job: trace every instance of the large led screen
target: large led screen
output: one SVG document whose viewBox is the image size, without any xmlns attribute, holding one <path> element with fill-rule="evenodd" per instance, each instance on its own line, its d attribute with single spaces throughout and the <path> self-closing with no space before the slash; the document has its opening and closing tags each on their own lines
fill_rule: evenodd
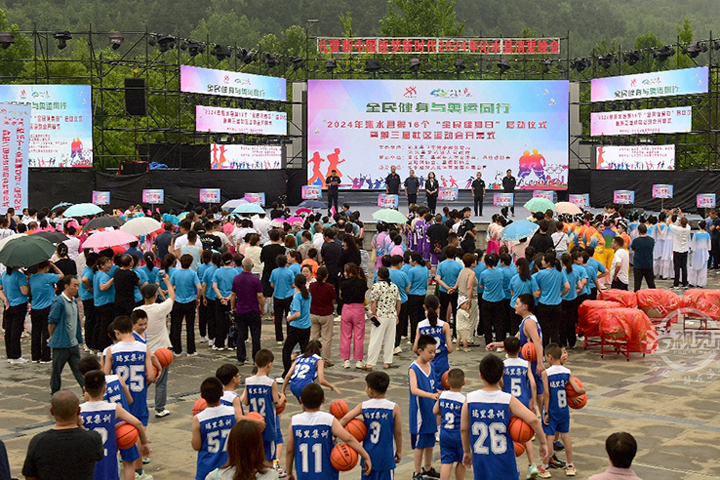
<svg viewBox="0 0 720 480">
<path fill-rule="evenodd" d="M 605 136 L 651 134 L 683 133 L 692 131 L 692 107 L 686 107 L 634 110 L 611 112 L 601 112 L 591 113 L 591 136 Z"/>
<path fill-rule="evenodd" d="M 181 65 L 180 74 L 181 92 L 254 99 L 280 101 L 286 101 L 286 80 L 282 78 L 198 67 Z"/>
<path fill-rule="evenodd" d="M 591 102 L 626 100 L 645 98 L 694 94 L 708 93 L 708 67 L 693 68 L 665 71 L 592 79 L 591 84 Z"/>
<path fill-rule="evenodd" d="M 238 109 L 234 108 L 213 107 L 196 105 L 196 130 L 205 132 L 218 133 L 272 135 L 287 135 L 287 113 L 270 111 Z"/>
<path fill-rule="evenodd" d="M 28 166 L 53 168 L 66 167 L 93 167 L 93 143 L 91 85 L 0 85 L 0 99 L 4 102 L 31 105 L 30 137 Z"/>
<path fill-rule="evenodd" d="M 412 169 L 423 182 L 433 171 L 441 186 L 468 189 L 479 170 L 489 188 L 500 188 L 502 178 L 509 168 L 517 179 L 519 189 L 562 189 L 567 187 L 568 159 L 568 81 L 446 81 L 424 80 L 309 80 L 308 88 L 308 184 L 322 184 L 333 169 L 338 171 L 342 188 L 381 189 L 392 165 L 404 180 Z"/>
<path fill-rule="evenodd" d="M 597 169 L 606 170 L 641 170 L 645 171 L 664 170 L 675 170 L 675 145 L 634 145 L 632 146 L 598 146 L 596 152 L 596 165 Z"/>
<path fill-rule="evenodd" d="M 233 144 L 211 144 L 211 170 L 274 170 L 282 168 L 282 146 L 276 145 L 255 145 Z"/>
</svg>

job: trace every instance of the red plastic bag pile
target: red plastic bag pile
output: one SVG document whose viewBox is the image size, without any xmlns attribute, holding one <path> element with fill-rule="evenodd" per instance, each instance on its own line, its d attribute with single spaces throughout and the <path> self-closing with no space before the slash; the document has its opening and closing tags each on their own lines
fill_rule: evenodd
<svg viewBox="0 0 720 480">
<path fill-rule="evenodd" d="M 582 333 L 588 337 L 593 337 L 600 336 L 599 324 L 600 320 L 599 312 L 609 309 L 620 308 L 624 306 L 617 302 L 612 301 L 594 300 L 585 300 L 578 308 L 578 316 L 577 333 Z"/>
<path fill-rule="evenodd" d="M 692 310 L 699 311 L 707 315 L 713 320 L 720 321 L 720 290 L 692 289 L 685 293 L 680 302 L 680 308 L 690 310 L 689 314 L 692 314 Z"/>
<path fill-rule="evenodd" d="M 650 354 L 656 351 L 658 344 L 658 339 L 656 330 L 652 323 L 644 311 L 636 308 L 611 308 L 602 310 L 599 314 L 599 328 L 602 335 L 611 342 L 616 341 L 620 341 L 627 342 L 628 350 L 632 352 L 645 353 Z"/>
<path fill-rule="evenodd" d="M 618 303 L 627 308 L 636 308 L 638 305 L 638 300 L 635 292 L 616 289 L 609 289 L 611 290 L 600 291 L 598 295 L 598 300 L 613 301 Z"/>
<path fill-rule="evenodd" d="M 680 307 L 681 299 L 674 293 L 666 290 L 658 289 L 644 289 L 636 292 L 638 306 L 645 312 L 650 319 L 658 320 L 663 319 L 672 320 L 673 323 L 677 323 L 678 311 Z"/>
</svg>

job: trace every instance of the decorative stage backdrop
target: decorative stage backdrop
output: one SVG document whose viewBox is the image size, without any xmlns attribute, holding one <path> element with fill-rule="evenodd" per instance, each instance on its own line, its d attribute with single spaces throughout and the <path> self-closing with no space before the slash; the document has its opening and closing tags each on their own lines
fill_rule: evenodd
<svg viewBox="0 0 720 480">
<path fill-rule="evenodd" d="M 565 189 L 568 184 L 568 141 L 569 83 L 565 81 L 508 81 L 380 80 L 308 80 L 308 184 L 322 185 L 333 168 L 342 179 L 341 188 L 360 189 L 381 189 L 392 164 L 404 180 L 412 168 L 422 181 L 433 171 L 441 186 L 468 189 L 477 172 L 481 171 L 489 188 L 499 188 L 506 169 L 511 169 L 521 189 Z"/>
</svg>

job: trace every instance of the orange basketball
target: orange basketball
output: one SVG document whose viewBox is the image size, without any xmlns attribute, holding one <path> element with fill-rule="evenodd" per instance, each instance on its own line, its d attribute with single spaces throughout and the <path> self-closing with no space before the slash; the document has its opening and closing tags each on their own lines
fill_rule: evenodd
<svg viewBox="0 0 720 480">
<path fill-rule="evenodd" d="M 514 444 L 515 453 L 516 457 L 520 457 L 526 450 L 526 448 L 525 444 L 522 444 L 517 442 L 513 442 Z"/>
<path fill-rule="evenodd" d="M 349 409 L 347 403 L 343 400 L 338 399 L 332 402 L 330 406 L 329 411 L 335 418 L 340 419 L 348 413 Z"/>
<path fill-rule="evenodd" d="M 249 412 L 244 415 L 246 419 L 260 422 L 265 423 L 265 419 L 264 418 L 260 413 L 251 411 L 252 412 Z M 263 429 L 264 431 L 264 426 Z"/>
<path fill-rule="evenodd" d="M 527 342 L 522 348 L 522 357 L 526 360 L 530 362 L 534 362 L 537 360 L 537 356 L 535 346 L 533 342 Z"/>
<path fill-rule="evenodd" d="M 444 389 L 446 390 L 450 390 L 450 386 L 448 378 L 449 378 L 449 370 L 442 375 L 441 379 L 441 383 Z"/>
<path fill-rule="evenodd" d="M 508 430 L 512 439 L 516 442 L 524 445 L 526 443 L 532 438 L 534 434 L 534 430 L 529 424 L 519 417 L 513 416 L 509 423 Z"/>
<path fill-rule="evenodd" d="M 356 418 L 349 421 L 345 428 L 348 432 L 354 436 L 359 442 L 363 441 L 367 433 L 367 428 L 363 420 Z"/>
<path fill-rule="evenodd" d="M 121 449 L 126 449 L 130 448 L 137 443 L 139 437 L 139 433 L 136 427 L 132 425 L 128 424 L 124 422 L 117 423 L 115 428 L 116 432 L 116 439 L 117 447 Z"/>
<path fill-rule="evenodd" d="M 155 379 L 157 380 L 159 376 L 159 372 L 160 373 L 156 366 L 153 363 L 152 367 L 155 374 Z"/>
<path fill-rule="evenodd" d="M 167 348 L 158 348 L 154 353 L 154 354 L 162 366 L 163 368 L 167 368 L 173 362 L 174 356 L 171 350 Z"/>
<path fill-rule="evenodd" d="M 283 412 L 286 407 L 287 403 L 287 399 L 285 399 L 285 401 L 278 407 L 276 407 L 276 414 L 279 415 Z"/>
<path fill-rule="evenodd" d="M 346 444 L 342 443 L 337 445 L 332 449 L 330 457 L 331 463 L 334 468 L 339 471 L 350 471 L 358 464 L 358 453 Z"/>
<path fill-rule="evenodd" d="M 583 394 L 572 398 L 568 398 L 568 406 L 573 409 L 580 409 L 584 407 L 586 405 L 587 401 L 587 394 Z"/>
<path fill-rule="evenodd" d="M 201 398 L 199 398 L 194 404 L 192 408 L 192 411 L 193 417 L 207 408 L 207 403 L 205 399 Z"/>
<path fill-rule="evenodd" d="M 579 396 L 579 395 L 572 386 L 572 385 L 568 382 L 565 387 L 566 393 L 566 397 L 569 399 L 575 398 Z M 583 388 L 583 385 L 581 381 L 576 377 L 574 377 L 576 382 L 577 383 L 579 387 Z"/>
</svg>

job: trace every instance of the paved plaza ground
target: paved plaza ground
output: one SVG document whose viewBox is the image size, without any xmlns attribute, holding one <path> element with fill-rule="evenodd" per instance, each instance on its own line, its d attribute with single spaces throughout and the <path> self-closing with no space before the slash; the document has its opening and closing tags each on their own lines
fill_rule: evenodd
<svg viewBox="0 0 720 480">
<path fill-rule="evenodd" d="M 588 392 L 588 405 L 581 410 L 571 411 L 571 434 L 579 480 L 606 469 L 608 462 L 604 449 L 604 439 L 615 431 L 628 431 L 636 437 L 640 449 L 633 465 L 636 473 L 645 480 L 697 480 L 720 477 L 717 467 L 720 456 L 720 423 L 717 419 L 720 411 L 720 366 L 717 355 L 720 348 L 720 335 L 681 335 L 682 325 L 674 325 L 671 335 L 662 335 L 658 353 L 644 357 L 634 353 L 628 363 L 622 355 L 610 354 L 601 359 L 598 347 L 571 350 L 567 366 L 581 379 Z M 197 398 L 201 381 L 223 363 L 235 361 L 231 352 L 215 352 L 202 345 L 198 357 L 177 357 L 171 368 L 168 409 L 173 413 L 162 419 L 151 417 L 148 432 L 152 450 L 152 462 L 145 468 L 156 480 L 194 479 L 196 455 L 190 446 L 191 406 Z M 28 444 L 32 436 L 53 426 L 48 412 L 50 396 L 49 382 L 50 364 L 9 365 L 3 358 L 0 367 L 0 437 L 7 446 L 13 476 L 20 478 L 22 464 Z M 400 368 L 388 370 L 392 384 L 386 396 L 401 406 L 403 418 L 403 458 L 396 470 L 396 479 L 411 480 L 413 467 L 407 423 L 408 391 L 407 368 L 415 357 L 404 344 L 404 353 L 394 357 Z M 342 397 L 351 407 L 364 400 L 364 372 L 356 369 L 343 369 L 338 361 L 339 326 L 336 322 L 332 358 L 337 363 L 326 371 L 327 378 L 344 392 Z M 467 381 L 465 392 L 481 387 L 477 364 L 486 353 L 483 348 L 477 347 L 468 353 L 455 351 L 450 357 L 450 365 L 465 370 Z M 275 344 L 272 324 L 264 320 L 262 344 L 274 351 L 277 359 L 274 373 L 281 374 L 280 348 Z M 282 418 L 283 431 L 287 432 L 291 415 L 300 412 L 300 407 L 292 397 Z M 67 368 L 63 377 L 63 385 L 81 393 Z M 360 478 L 360 469 L 341 475 L 341 479 Z M 527 468 L 524 455 L 519 461 L 521 477 L 525 478 Z M 339 396 L 327 391 L 326 407 Z M 251 365 L 239 367 L 243 377 L 250 375 Z M 23 353 L 29 356 L 29 339 L 23 339 Z M 711 288 L 720 288 L 717 277 L 711 276 Z M 553 478 L 565 477 L 564 471 L 552 470 Z M 436 448 L 434 467 L 439 470 L 439 454 Z M 152 406 L 154 391 L 151 387 L 148 403 Z M 660 281 L 666 289 L 670 282 Z"/>
</svg>

